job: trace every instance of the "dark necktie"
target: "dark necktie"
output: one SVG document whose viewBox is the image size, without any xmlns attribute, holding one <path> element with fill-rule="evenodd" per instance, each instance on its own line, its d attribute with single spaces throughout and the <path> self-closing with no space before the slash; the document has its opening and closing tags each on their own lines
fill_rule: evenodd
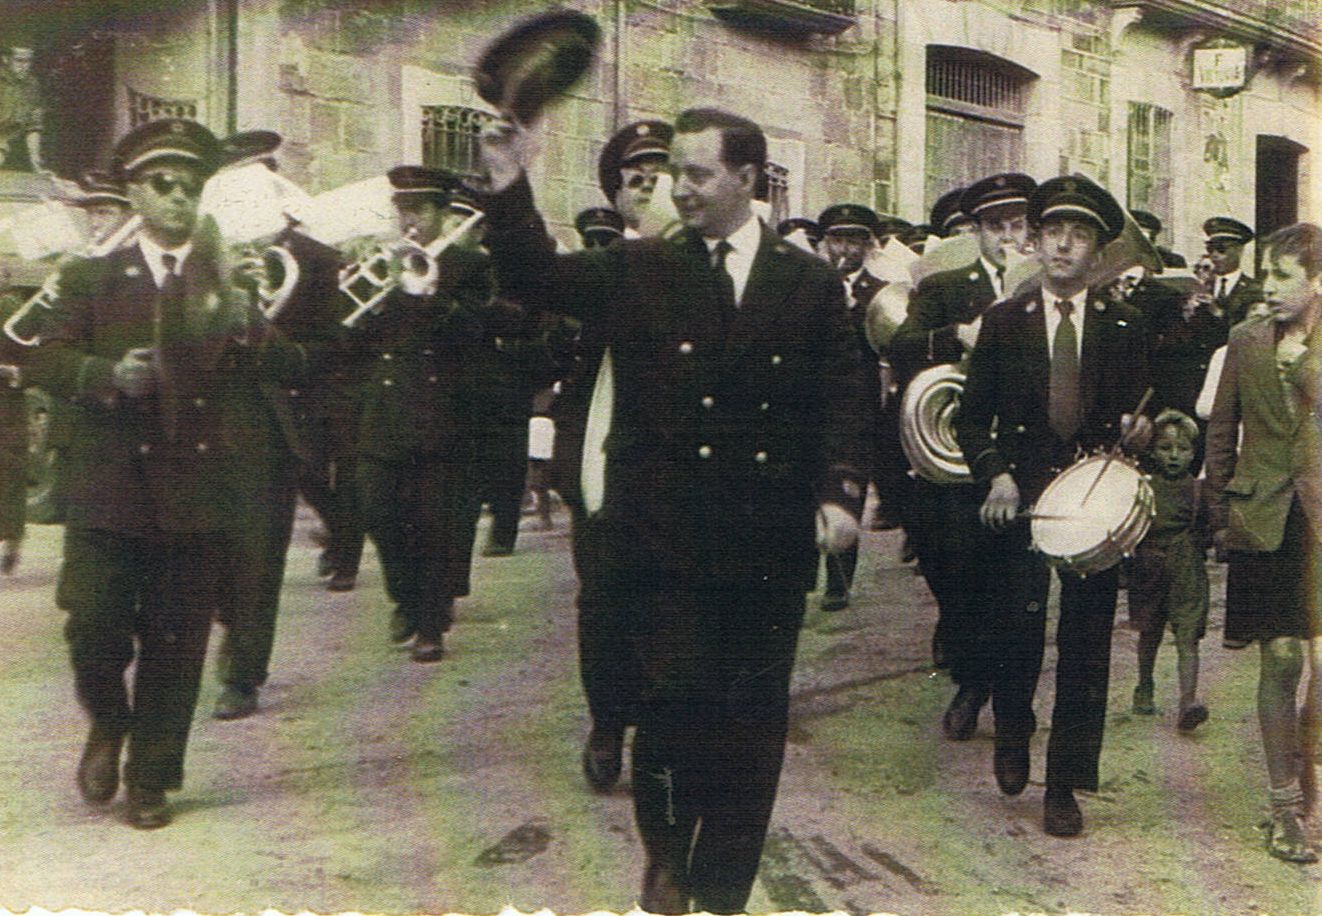
<svg viewBox="0 0 1322 916">
<path fill-rule="evenodd" d="M 1228 301 L 1228 282 L 1227 277 L 1223 276 L 1218 278 L 1218 284 L 1215 299 L 1218 308 L 1225 311 Z"/>
<path fill-rule="evenodd" d="M 162 264 L 166 270 L 160 286 L 157 301 L 156 337 L 155 344 L 158 379 L 159 404 L 162 426 L 167 440 L 173 441 L 177 436 L 179 411 L 178 394 L 174 372 L 178 361 L 178 351 L 183 331 L 183 279 L 177 272 L 178 259 L 174 254 L 163 253 Z"/>
<path fill-rule="evenodd" d="M 1049 394 L 1049 422 L 1052 429 L 1062 441 L 1071 441 L 1079 428 L 1079 363 L 1076 331 L 1071 318 L 1073 303 L 1067 300 L 1061 300 L 1055 304 L 1060 313 L 1060 320 L 1054 336 L 1050 371 Z"/>
<path fill-rule="evenodd" d="M 997 300 L 1005 298 L 1004 278 L 1005 274 L 1005 267 L 998 266 L 995 272 L 996 278 L 995 291 Z"/>
<path fill-rule="evenodd" d="M 720 297 L 723 314 L 731 314 L 737 307 L 734 282 L 726 267 L 726 258 L 733 249 L 732 245 L 726 240 L 722 239 L 713 248 L 711 254 L 711 263 Z"/>
</svg>

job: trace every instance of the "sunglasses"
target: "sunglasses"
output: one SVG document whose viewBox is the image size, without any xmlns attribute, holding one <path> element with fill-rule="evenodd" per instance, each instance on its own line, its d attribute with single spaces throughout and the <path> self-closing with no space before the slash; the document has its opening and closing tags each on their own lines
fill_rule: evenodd
<svg viewBox="0 0 1322 916">
<path fill-rule="evenodd" d="M 201 190 L 200 184 L 194 180 L 186 178 L 182 178 L 160 174 L 154 174 L 144 180 L 147 185 L 158 195 L 162 197 L 170 196 L 176 189 L 181 190 L 186 197 L 193 198 L 200 196 Z"/>
</svg>

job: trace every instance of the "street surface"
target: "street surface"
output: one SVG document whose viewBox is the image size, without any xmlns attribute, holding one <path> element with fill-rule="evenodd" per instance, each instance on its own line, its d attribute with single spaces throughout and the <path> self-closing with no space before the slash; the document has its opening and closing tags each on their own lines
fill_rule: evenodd
<svg viewBox="0 0 1322 916">
<path fill-rule="evenodd" d="M 605 797 L 588 792 L 578 766 L 587 722 L 576 670 L 574 590 L 565 513 L 544 533 L 528 517 L 514 557 L 476 560 L 473 595 L 460 601 L 444 662 L 420 666 L 386 643 L 387 604 L 370 548 L 355 592 L 331 595 L 317 579 L 309 516 L 301 513 L 290 556 L 272 675 L 257 716 L 228 724 L 209 718 L 217 688 L 209 664 L 173 825 L 155 832 L 136 832 L 117 821 L 119 803 L 100 813 L 83 805 L 72 780 L 86 725 L 75 703 L 53 593 L 62 529 L 32 525 L 18 575 L 0 582 L 0 692 L 0 908 L 234 912 L 284 912 L 494 913 L 507 906 L 569 913 L 632 908 L 643 863 L 626 783 Z M 1191 737 L 1174 730 L 1174 647 L 1164 646 L 1158 665 L 1158 717 L 1131 716 L 1135 637 L 1118 612 L 1101 792 L 1080 795 L 1086 830 L 1077 840 L 1050 839 L 1040 828 L 1045 726 L 1034 740 L 1033 780 L 1020 798 L 1002 798 L 992 778 L 990 713 L 970 743 L 945 742 L 938 721 L 953 688 L 928 662 L 934 606 L 920 578 L 896 561 L 898 535 L 868 532 L 852 608 L 829 616 L 811 606 L 800 645 L 789 749 L 774 821 L 750 909 L 953 914 L 1021 912 L 1322 913 L 1318 867 L 1273 861 L 1264 851 L 1265 780 L 1255 716 L 1256 653 L 1221 648 L 1223 570 L 1213 570 L 1214 614 L 1204 648 L 1204 696 L 1213 717 Z M 1051 647 L 1038 695 L 1039 720 L 1048 726 L 1054 656 Z"/>
</svg>

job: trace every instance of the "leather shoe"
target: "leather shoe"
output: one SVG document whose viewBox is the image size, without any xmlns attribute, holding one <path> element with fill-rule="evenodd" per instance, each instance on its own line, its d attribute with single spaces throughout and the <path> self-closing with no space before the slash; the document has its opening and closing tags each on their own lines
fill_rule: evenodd
<svg viewBox="0 0 1322 916">
<path fill-rule="evenodd" d="M 171 823 L 173 815 L 163 791 L 130 787 L 128 791 L 128 804 L 126 815 L 128 823 L 136 829 L 147 830 L 163 827 Z"/>
<path fill-rule="evenodd" d="M 606 792 L 616 783 L 621 775 L 624 732 L 622 728 L 601 728 L 594 726 L 585 744 L 582 757 L 583 770 L 590 787 L 597 792 Z"/>
<path fill-rule="evenodd" d="M 842 594 L 828 594 L 824 595 L 821 601 L 820 607 L 823 612 L 837 612 L 845 609 L 849 607 L 849 595 L 846 593 Z"/>
<path fill-rule="evenodd" d="M 90 804 L 99 805 L 108 803 L 117 794 L 119 783 L 119 768 L 122 740 L 120 736 L 108 736 L 93 729 L 84 747 L 77 771 L 77 784 L 83 799 Z"/>
<path fill-rule="evenodd" d="M 944 714 L 942 721 L 943 731 L 948 740 L 961 741 L 971 740 L 976 731 L 979 714 L 987 699 L 987 692 L 983 689 L 961 685 Z"/>
<path fill-rule="evenodd" d="M 1016 796 L 1023 791 L 1029 778 L 1030 764 L 1029 742 L 1027 738 L 1005 738 L 997 736 L 994 752 L 994 772 L 997 784 L 1001 792 L 1008 796 Z"/>
<path fill-rule="evenodd" d="M 427 637 L 419 635 L 412 646 L 411 655 L 413 661 L 421 663 L 439 662 L 444 656 L 443 636 Z"/>
<path fill-rule="evenodd" d="M 657 914 L 686 914 L 692 911 L 690 893 L 684 885 L 683 879 L 668 867 L 653 863 L 648 863 L 644 871 L 643 885 L 638 904 L 639 908 L 648 913 Z"/>
<path fill-rule="evenodd" d="M 212 714 L 213 718 L 220 720 L 233 720 L 243 718 L 254 714 L 258 709 L 258 688 L 254 687 L 247 688 L 228 685 L 223 689 L 214 706 Z"/>
<path fill-rule="evenodd" d="M 1044 796 L 1043 830 L 1050 835 L 1060 837 L 1071 837 L 1079 835 L 1082 831 L 1083 825 L 1082 815 L 1071 789 L 1048 787 Z"/>
<path fill-rule="evenodd" d="M 327 585 L 327 589 L 332 592 L 345 592 L 352 591 L 356 585 L 356 574 L 340 570 L 335 570 L 332 575 Z"/>
</svg>

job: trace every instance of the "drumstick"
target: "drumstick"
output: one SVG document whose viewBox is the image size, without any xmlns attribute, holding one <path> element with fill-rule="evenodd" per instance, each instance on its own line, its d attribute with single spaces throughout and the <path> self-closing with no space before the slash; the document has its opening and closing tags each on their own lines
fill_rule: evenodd
<svg viewBox="0 0 1322 916">
<path fill-rule="evenodd" d="M 1114 459 L 1121 452 L 1121 443 L 1122 436 L 1118 439 L 1109 452 L 1105 461 L 1081 501 L 1080 506 L 1084 505 L 1093 493 L 1096 487 Z M 1135 420 L 1141 415 L 1154 392 L 1150 385 L 1142 396 L 1139 403 L 1130 416 Z"/>
</svg>

